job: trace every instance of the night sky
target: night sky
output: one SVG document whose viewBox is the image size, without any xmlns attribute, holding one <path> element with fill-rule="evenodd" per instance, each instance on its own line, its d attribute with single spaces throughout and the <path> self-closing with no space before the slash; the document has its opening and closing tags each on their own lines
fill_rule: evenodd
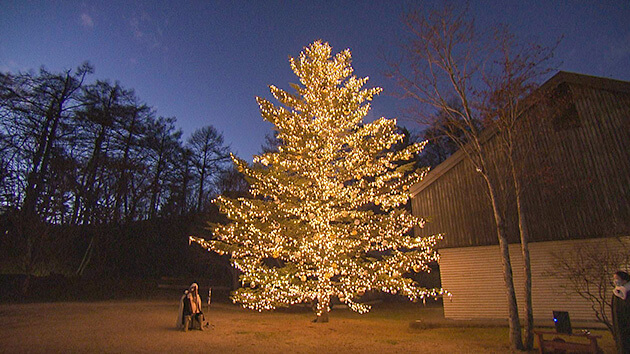
<svg viewBox="0 0 630 354">
<path fill-rule="evenodd" d="M 417 6 L 425 10 L 440 5 L 439 1 L 163 1 L 0 1 L 0 71 L 9 72 L 36 70 L 42 65 L 53 71 L 74 68 L 87 60 L 97 69 L 91 79 L 118 80 L 125 88 L 133 88 L 142 100 L 155 108 L 159 116 L 176 116 L 185 137 L 201 126 L 212 125 L 222 132 L 234 152 L 248 160 L 259 151 L 265 134 L 271 131 L 271 124 L 262 121 L 254 96 L 270 97 L 267 86 L 273 84 L 288 90 L 290 82 L 298 82 L 288 65 L 288 56 L 297 56 L 302 48 L 317 39 L 329 42 L 335 53 L 349 47 L 353 54 L 353 65 L 358 76 L 370 76 L 369 86 L 381 86 L 386 91 L 373 103 L 373 116 L 397 117 L 405 103 L 387 94 L 393 91 L 393 83 L 383 76 L 386 66 L 382 54 L 396 54 L 398 37 L 404 30 L 399 19 L 404 9 Z M 520 37 L 550 45 L 563 34 L 564 38 L 556 52 L 563 70 L 630 81 L 630 1 L 470 1 L 471 12 L 480 26 L 499 22 L 508 24 Z"/>
</svg>

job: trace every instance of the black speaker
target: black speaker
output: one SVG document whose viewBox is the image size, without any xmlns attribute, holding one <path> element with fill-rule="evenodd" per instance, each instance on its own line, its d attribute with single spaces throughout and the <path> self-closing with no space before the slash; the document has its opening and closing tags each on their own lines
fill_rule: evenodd
<svg viewBox="0 0 630 354">
<path fill-rule="evenodd" d="M 556 332 L 561 333 L 572 334 L 572 330 L 569 315 L 569 313 L 565 311 L 553 311 L 553 318 L 555 326 Z"/>
</svg>

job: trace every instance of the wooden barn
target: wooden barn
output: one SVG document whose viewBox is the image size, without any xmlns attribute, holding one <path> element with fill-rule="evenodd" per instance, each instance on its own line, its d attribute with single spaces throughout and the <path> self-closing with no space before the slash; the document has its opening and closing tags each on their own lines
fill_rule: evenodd
<svg viewBox="0 0 630 354">
<path fill-rule="evenodd" d="M 581 248 L 602 249 L 616 246 L 619 241 L 630 241 L 630 83 L 566 72 L 560 72 L 541 86 L 539 92 L 548 92 L 549 99 L 527 111 L 519 120 L 520 128 L 518 160 L 522 168 L 522 177 L 525 184 L 523 203 L 530 235 L 530 255 L 532 270 L 532 296 L 535 321 L 540 324 L 551 320 L 553 310 L 568 311 L 573 322 L 590 322 L 596 320 L 590 304 L 574 293 L 568 292 L 559 279 L 551 275 L 558 260 Z M 502 319 L 508 317 L 507 299 L 503 280 L 501 258 L 492 210 L 484 181 L 460 150 L 432 170 L 421 183 L 413 186 L 412 212 L 427 219 L 426 227 L 416 230 L 417 235 L 445 234 L 438 246 L 441 255 L 440 270 L 442 286 L 453 294 L 452 298 L 443 300 L 445 317 L 453 319 Z M 524 277 L 513 191 L 508 183 L 503 183 L 501 200 L 504 206 L 519 313 L 523 316 Z M 497 152 L 498 140 L 495 134 L 487 132 L 485 143 L 495 163 L 501 165 Z"/>
</svg>

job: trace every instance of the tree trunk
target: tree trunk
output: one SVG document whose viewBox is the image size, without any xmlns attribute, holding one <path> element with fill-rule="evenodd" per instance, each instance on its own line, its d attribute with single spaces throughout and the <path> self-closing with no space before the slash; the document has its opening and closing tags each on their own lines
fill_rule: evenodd
<svg viewBox="0 0 630 354">
<path fill-rule="evenodd" d="M 329 322 L 329 314 L 328 314 L 330 310 L 329 306 L 330 298 L 327 296 L 320 296 L 317 301 L 316 310 L 317 317 L 315 321 L 317 323 L 324 323 Z"/>
<path fill-rule="evenodd" d="M 93 234 L 90 240 L 90 241 L 82 259 L 81 263 L 78 268 L 75 275 L 82 276 L 87 266 L 91 259 L 93 252 L 94 244 L 94 240 L 95 236 Z"/>
<path fill-rule="evenodd" d="M 106 126 L 103 125 L 94 143 L 93 151 L 87 166 L 84 180 L 83 189 L 85 192 L 85 211 L 81 222 L 91 224 L 94 219 L 94 212 L 97 201 L 97 189 L 96 185 L 98 170 L 101 164 L 102 146 L 106 136 L 107 131 Z"/>
<path fill-rule="evenodd" d="M 128 187 L 127 174 L 127 170 L 129 163 L 129 158 L 131 147 L 131 142 L 132 142 L 135 119 L 134 119 L 131 124 L 125 143 L 123 157 L 120 163 L 120 172 L 118 178 L 116 192 L 116 200 L 114 208 L 114 220 L 117 222 L 124 218 L 120 215 L 126 216 L 127 214 L 126 210 L 128 195 L 127 191 Z M 126 208 L 124 212 L 120 212 L 122 208 Z"/>
<path fill-rule="evenodd" d="M 161 171 L 158 165 L 158 169 L 153 180 L 151 190 L 150 206 L 149 215 L 149 219 L 153 219 L 157 213 L 158 209 L 158 200 L 160 189 L 159 183 L 160 179 Z M 162 164 L 159 160 L 157 164 Z"/>
<path fill-rule="evenodd" d="M 22 209 L 27 215 L 32 216 L 36 215 L 36 207 L 42 190 L 44 177 L 48 172 L 48 167 L 53 148 L 56 138 L 56 132 L 61 115 L 61 107 L 54 112 L 47 114 L 45 126 L 50 126 L 50 130 L 45 132 L 43 137 L 39 144 L 33 163 L 33 169 L 27 179 L 28 183 L 26 187 L 25 197 Z M 50 112 L 54 109 L 50 107 Z"/>
<path fill-rule="evenodd" d="M 30 288 L 30 284 L 31 276 L 30 272 L 26 274 L 25 275 L 20 284 L 20 293 L 22 296 L 26 296 L 27 295 Z"/>
<path fill-rule="evenodd" d="M 329 311 L 328 309 L 324 309 L 324 311 L 320 314 L 317 317 L 316 323 L 325 323 L 329 322 L 329 317 L 328 313 Z"/>
<path fill-rule="evenodd" d="M 232 290 L 236 290 L 240 288 L 241 287 L 240 278 L 240 273 L 241 273 L 238 269 L 233 266 L 230 267 L 230 272 L 232 279 L 231 291 Z"/>
<path fill-rule="evenodd" d="M 501 215 L 497 201 L 497 197 L 494 185 L 490 181 L 488 176 L 484 175 L 488 188 L 492 204 L 501 254 L 502 258 L 502 265 L 508 303 L 509 325 L 509 337 L 512 350 L 522 350 L 523 346 L 521 328 L 513 279 L 513 275 L 509 252 L 508 241 L 505 234 L 505 227 L 503 218 Z"/>
<path fill-rule="evenodd" d="M 206 140 L 203 149 L 203 156 L 201 166 L 200 176 L 199 189 L 198 199 L 197 212 L 201 212 L 203 204 L 204 188 L 205 180 L 207 172 L 208 166 L 208 160 L 207 162 L 208 156 L 208 140 Z"/>
<path fill-rule="evenodd" d="M 529 350 L 533 348 L 534 340 L 534 325 L 532 301 L 532 283 L 531 266 L 529 250 L 529 237 L 525 214 L 522 204 L 522 187 L 516 173 L 514 166 L 512 161 L 512 171 L 515 189 L 517 209 L 522 255 L 524 263 L 525 287 L 525 306 L 524 308 L 526 313 L 525 324 L 525 349 Z"/>
<path fill-rule="evenodd" d="M 155 174 L 153 180 L 151 184 L 151 194 L 150 203 L 149 218 L 151 219 L 157 214 L 158 208 L 158 199 L 160 191 L 160 186 L 159 184 L 161 176 L 165 155 L 165 150 L 164 143 L 165 137 L 162 137 L 160 148 L 158 154 L 158 158 L 156 163 Z"/>
<path fill-rule="evenodd" d="M 34 244 L 35 240 L 34 237 L 37 233 L 38 222 L 35 215 L 27 215 L 24 213 L 19 213 L 17 221 L 17 230 L 18 234 L 22 235 L 24 242 L 24 251 L 22 261 L 22 268 L 25 277 L 20 284 L 20 289 L 21 295 L 25 295 L 29 292 L 31 278 L 34 272 L 35 264 L 35 250 Z"/>
<path fill-rule="evenodd" d="M 183 171 L 182 182 L 182 190 L 181 197 L 179 214 L 182 215 L 186 213 L 187 211 L 187 205 L 188 185 L 190 177 L 189 166 L 189 162 L 187 158 L 184 158 L 184 162 L 185 166 Z"/>
<path fill-rule="evenodd" d="M 201 212 L 202 208 L 203 197 L 204 187 L 205 173 L 205 169 L 201 172 L 200 176 L 199 187 L 198 195 L 197 208 L 197 212 Z"/>
<path fill-rule="evenodd" d="M 48 168 L 53 152 L 54 145 L 57 139 L 57 133 L 64 109 L 64 106 L 70 98 L 71 94 L 79 87 L 71 88 L 72 79 L 68 73 L 67 73 L 64 79 L 64 86 L 62 90 L 54 92 L 50 102 L 47 107 L 45 117 L 44 127 L 38 143 L 38 147 L 33 160 L 33 170 L 28 176 L 24 202 L 22 208 L 28 216 L 36 215 L 36 208 L 43 186 L 44 177 L 48 174 Z"/>
</svg>

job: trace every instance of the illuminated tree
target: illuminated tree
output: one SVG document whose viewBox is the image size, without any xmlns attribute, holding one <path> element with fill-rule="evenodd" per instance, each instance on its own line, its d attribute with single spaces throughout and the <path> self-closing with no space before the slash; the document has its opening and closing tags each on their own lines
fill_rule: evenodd
<svg viewBox="0 0 630 354">
<path fill-rule="evenodd" d="M 234 266 L 241 271 L 242 288 L 233 293 L 233 301 L 241 303 L 245 307 L 261 311 L 306 302 L 314 303 L 319 322 L 328 321 L 330 298 L 336 297 L 356 312 L 369 312 L 370 306 L 359 302 L 366 291 L 375 290 L 405 296 L 413 301 L 443 295 L 443 289 L 427 289 L 404 275 L 414 272 L 430 271 L 429 263 L 439 260 L 432 248 L 440 236 L 416 238 L 411 231 L 414 226 L 422 226 L 423 220 L 412 215 L 404 207 L 410 198 L 409 187 L 421 180 L 427 169 L 413 170 L 411 159 L 425 144 L 413 144 L 399 151 L 391 148 L 404 137 L 397 132 L 396 121 L 382 118 L 370 123 L 362 122 L 370 109 L 369 101 L 380 92 L 380 88 L 361 89 L 368 79 L 352 76 L 351 55 L 349 49 L 332 56 L 329 44 L 318 41 L 303 50 L 298 58 L 290 58 L 291 67 L 302 85 L 292 84 L 295 95 L 270 85 L 271 94 L 283 105 L 275 105 L 263 98 L 257 98 L 263 118 L 274 124 L 280 144 L 276 150 L 254 157 L 254 165 L 233 157 L 238 169 L 248 178 L 253 199 L 217 197 L 216 202 L 231 223 L 214 226 L 212 240 L 190 238 L 209 250 L 222 254 L 229 253 Z"/>
</svg>

